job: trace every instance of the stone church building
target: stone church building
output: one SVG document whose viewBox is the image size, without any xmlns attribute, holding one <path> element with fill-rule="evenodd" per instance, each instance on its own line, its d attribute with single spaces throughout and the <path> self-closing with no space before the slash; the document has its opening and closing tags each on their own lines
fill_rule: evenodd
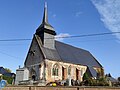
<svg viewBox="0 0 120 90">
<path fill-rule="evenodd" d="M 34 81 L 38 81 L 40 82 L 45 81 L 45 83 L 51 82 L 59 80 L 65 80 L 69 78 L 73 79 L 74 80 L 78 80 L 82 81 L 84 73 L 87 72 L 92 78 L 96 78 L 104 75 L 104 70 L 102 66 L 94 57 L 89 51 L 79 48 L 66 44 L 62 42 L 58 41 L 55 40 L 56 31 L 54 29 L 48 22 L 48 15 L 47 8 L 46 4 L 44 8 L 44 12 L 43 19 L 41 25 L 37 28 L 36 32 L 33 37 L 28 53 L 26 59 L 24 63 L 24 68 L 18 69 L 16 70 L 19 71 L 23 71 L 27 69 L 28 70 L 25 75 L 27 75 L 28 76 L 24 79 L 22 78 L 21 80 L 29 80 L 33 79 Z M 18 79 L 19 74 L 15 76 Z M 19 79 L 18 81 L 20 81 Z"/>
</svg>

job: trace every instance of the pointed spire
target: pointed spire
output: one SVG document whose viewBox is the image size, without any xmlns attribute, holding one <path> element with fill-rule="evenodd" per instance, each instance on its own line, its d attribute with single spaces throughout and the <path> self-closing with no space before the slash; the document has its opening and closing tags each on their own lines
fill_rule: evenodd
<svg viewBox="0 0 120 90">
<path fill-rule="evenodd" d="M 56 33 L 54 29 L 48 22 L 48 13 L 47 6 L 47 2 L 45 2 L 44 7 L 44 13 L 42 23 L 38 28 L 36 31 L 36 34 L 40 34 L 41 31 L 54 35 L 56 35 Z"/>
<path fill-rule="evenodd" d="M 44 9 L 44 14 L 42 23 L 46 24 L 45 23 L 47 24 L 48 22 L 48 15 L 47 6 L 47 2 L 45 2 Z"/>
</svg>

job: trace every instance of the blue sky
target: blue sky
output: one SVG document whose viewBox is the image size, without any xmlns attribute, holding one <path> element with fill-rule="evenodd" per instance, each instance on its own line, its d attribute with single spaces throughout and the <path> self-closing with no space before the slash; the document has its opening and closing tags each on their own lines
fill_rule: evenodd
<svg viewBox="0 0 120 90">
<path fill-rule="evenodd" d="M 97 33 L 112 32 L 116 32 L 120 31 L 120 12 L 119 14 L 120 9 L 119 4 L 120 6 L 120 0 L 46 0 L 48 4 L 49 23 L 54 27 L 59 37 L 60 36 L 81 35 Z M 41 23 L 43 15 L 44 4 L 45 0 L 0 0 L 0 40 L 9 39 L 32 39 L 33 35 L 35 32 L 37 28 Z M 60 41 L 70 44 L 77 47 L 85 49 L 91 52 L 95 57 L 103 66 L 105 70 L 105 73 L 110 73 L 115 77 L 116 77 L 120 76 L 120 65 L 119 67 L 120 59 L 120 34 L 114 34 L 116 35 L 111 35 L 97 36 L 91 37 L 73 38 L 61 39 Z M 17 69 L 19 65 L 22 67 L 26 57 L 27 52 L 29 48 L 31 41 L 29 40 L 27 41 L 0 41 L 0 66 L 7 67 L 5 68 L 10 68 L 14 73 L 16 69 Z"/>
</svg>

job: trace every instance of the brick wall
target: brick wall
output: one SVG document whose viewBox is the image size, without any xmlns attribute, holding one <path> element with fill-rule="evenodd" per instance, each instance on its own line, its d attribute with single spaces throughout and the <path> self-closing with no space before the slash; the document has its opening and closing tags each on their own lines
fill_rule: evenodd
<svg viewBox="0 0 120 90">
<path fill-rule="evenodd" d="M 1 90 L 30 90 L 30 87 L 26 87 L 22 86 L 24 87 L 6 87 Z"/>
<path fill-rule="evenodd" d="M 1 90 L 120 90 L 120 86 L 119 88 L 115 87 L 117 88 L 113 87 L 47 87 L 33 86 L 15 86 L 11 87 L 6 87 Z"/>
</svg>

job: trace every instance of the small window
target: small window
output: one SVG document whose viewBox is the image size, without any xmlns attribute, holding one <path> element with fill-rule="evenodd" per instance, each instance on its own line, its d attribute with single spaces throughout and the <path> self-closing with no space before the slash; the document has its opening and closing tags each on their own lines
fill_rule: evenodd
<svg viewBox="0 0 120 90">
<path fill-rule="evenodd" d="M 52 71 L 52 75 L 55 75 L 55 69 L 53 67 Z"/>
<path fill-rule="evenodd" d="M 41 65 L 39 65 L 39 68 L 41 68 Z"/>
<path fill-rule="evenodd" d="M 71 75 L 71 66 L 69 66 L 68 69 L 68 75 Z"/>
<path fill-rule="evenodd" d="M 59 72 L 58 66 L 59 68 L 58 64 L 55 64 L 52 69 L 52 75 L 54 76 L 58 76 L 58 70 Z"/>
<path fill-rule="evenodd" d="M 56 70 L 56 76 L 58 76 L 58 67 Z"/>
<path fill-rule="evenodd" d="M 84 73 L 83 69 L 79 70 L 81 71 L 80 74 L 81 72 L 81 76 L 83 76 L 83 71 Z"/>
</svg>

